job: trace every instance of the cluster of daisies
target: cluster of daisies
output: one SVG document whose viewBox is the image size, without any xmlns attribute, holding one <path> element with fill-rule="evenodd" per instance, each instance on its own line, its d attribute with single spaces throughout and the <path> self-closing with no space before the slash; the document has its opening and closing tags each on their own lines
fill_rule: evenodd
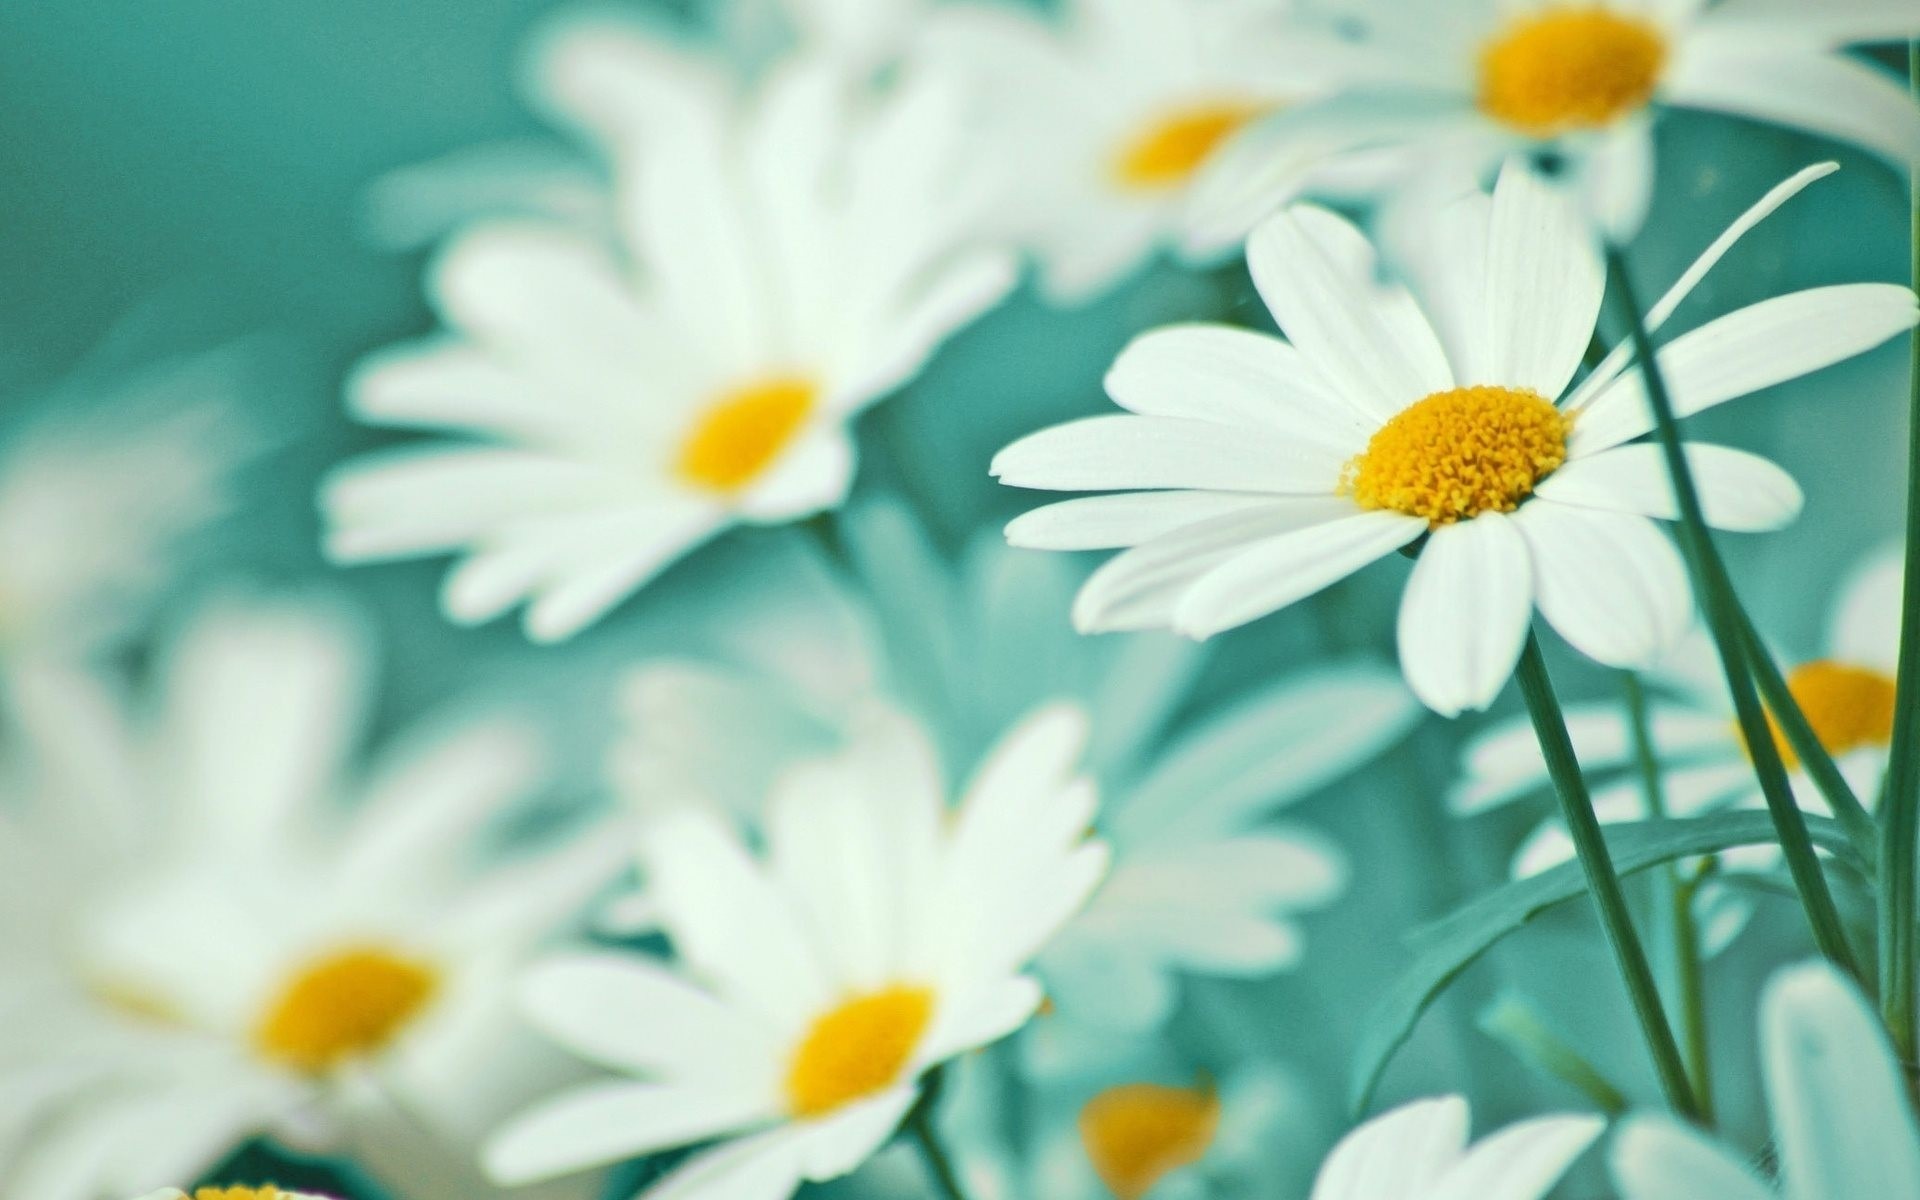
<svg viewBox="0 0 1920 1200">
<path fill-rule="evenodd" d="M 1714 1137 L 1709 1110 L 1556 1112 L 1471 1140 L 1464 1096 L 1425 1098 L 1307 1138 L 1312 1103 L 1287 1065 L 1254 1051 L 1196 1074 L 1179 1041 L 1209 996 L 1300 967 L 1313 914 L 1348 891 L 1356 858 L 1303 805 L 1363 778 L 1425 720 L 1486 711 L 1521 673 L 1530 718 L 1476 726 L 1453 779 L 1421 775 L 1422 801 L 1465 818 L 1558 795 L 1512 858 L 1517 881 L 1585 871 L 1635 1000 L 1644 998 L 1600 827 L 1767 809 L 1781 841 L 1659 856 L 1695 975 L 1749 923 L 1809 819 L 1875 804 L 1895 750 L 1904 583 L 1899 548 L 1874 554 L 1836 594 L 1827 643 L 1784 668 L 1765 744 L 1743 723 L 1753 682 L 1721 665 L 1710 534 L 1780 530 L 1804 505 L 1789 473 L 1743 448 L 1670 438 L 1673 422 L 1872 351 L 1920 325 L 1910 287 L 1851 281 L 1756 298 L 1701 322 L 1672 319 L 1746 236 L 1836 168 L 1816 163 L 1778 182 L 1637 310 L 1624 257 L 1649 212 L 1665 115 L 1683 107 L 1785 125 L 1905 166 L 1920 156 L 1920 110 L 1893 74 L 1848 48 L 1920 36 L 1909 0 L 1589 0 L 1582 2 L 1183 0 L 727 0 L 699 30 L 599 16 L 558 20 L 531 47 L 530 99 L 573 143 L 565 155 L 486 147 L 395 172 L 371 188 L 369 230 L 394 246 L 427 247 L 431 334 L 368 354 L 344 384 L 352 418 L 410 434 L 331 469 L 319 491 L 327 555 L 340 565 L 452 555 L 439 608 L 461 626 L 517 615 L 535 644 L 618 624 L 672 624 L 683 652 L 631 656 L 558 703 L 480 690 L 397 721 L 384 700 L 381 623 L 342 590 L 203 580 L 196 548 L 274 448 L 228 412 L 249 347 L 138 370 L 94 364 L 0 464 L 0 1200 L 189 1200 L 325 1200 L 234 1175 L 266 1150 L 360 1200 L 775 1200 L 850 1176 L 873 1197 L 1189 1199 L 1310 1193 L 1313 1200 L 1537 1200 L 1582 1171 L 1633 1199 L 1920 1200 L 1910 1063 L 1846 963 L 1788 966 L 1765 987 L 1757 1039 L 1775 1136 L 1763 1165 Z M 1063 498 L 957 539 L 861 415 L 909 387 L 946 345 L 1019 290 L 1056 309 L 1086 306 L 1171 259 L 1244 299 L 1230 316 L 1139 331 L 1104 376 L 1113 409 L 1035 429 L 965 469 Z M 1212 640 L 1366 573 L 1399 572 L 1395 664 L 1328 625 L 1312 649 L 1266 661 L 1222 704 Z M 1537 616 L 1576 657 L 1630 674 L 1633 704 L 1545 705 Z M 681 608 L 647 606 L 692 557 L 718 580 Z M 604 764 L 567 738 L 607 708 Z"/>
</svg>

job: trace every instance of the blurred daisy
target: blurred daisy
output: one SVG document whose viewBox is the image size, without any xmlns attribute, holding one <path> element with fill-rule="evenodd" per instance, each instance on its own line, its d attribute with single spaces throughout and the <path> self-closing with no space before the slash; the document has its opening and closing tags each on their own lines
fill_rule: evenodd
<svg viewBox="0 0 1920 1200">
<path fill-rule="evenodd" d="M 1392 669 L 1362 662 L 1332 663 L 1291 674 L 1189 721 L 1171 719 L 1188 700 L 1204 655 L 1191 643 L 1156 633 L 1113 639 L 1077 639 L 1059 623 L 1081 574 L 1062 558 L 1014 551 L 992 535 L 977 538 L 957 565 L 947 560 L 901 506 L 870 503 L 850 512 L 841 527 L 863 588 L 856 593 L 805 560 L 769 572 L 774 591 L 758 609 L 727 616 L 754 644 L 731 661 L 653 663 L 636 670 L 626 685 L 629 720 L 615 759 L 620 792 L 640 810 L 690 801 L 760 822 L 767 794 L 787 763 L 838 745 L 862 704 L 879 690 L 921 713 L 951 761 L 969 761 L 1023 714 L 1049 701 L 1070 700 L 1090 712 L 1093 732 L 1087 763 L 1104 796 L 1097 826 L 1114 859 L 1104 884 L 1037 960 L 1054 1011 L 1024 1034 L 1024 1060 L 1035 1072 L 1060 1073 L 1109 1056 L 1116 1036 L 1150 1033 L 1173 1015 L 1185 976 L 1262 977 L 1297 965 L 1305 948 L 1298 917 L 1333 902 L 1346 888 L 1346 858 L 1325 836 L 1274 815 L 1349 775 L 1391 747 L 1415 722 L 1419 709 Z M 630 911 L 648 914 L 644 892 Z"/>
<path fill-rule="evenodd" d="M 1920 1130 L 1916 1128 L 1903 1073 L 1873 1012 L 1850 984 L 1825 965 L 1809 964 L 1782 971 L 1768 984 L 1761 1010 L 1761 1062 L 1779 1167 L 1778 1184 L 1763 1182 L 1750 1165 L 1751 1157 L 1718 1144 L 1698 1131 L 1661 1117 L 1638 1117 L 1623 1126 L 1610 1155 L 1613 1177 L 1626 1200 L 1771 1200 L 1776 1196 L 1791 1200 L 1915 1200 L 1920 1197 Z"/>
<path fill-rule="evenodd" d="M 1871 555 L 1840 588 L 1831 612 L 1824 652 L 1787 671 L 1787 686 L 1854 792 L 1870 808 L 1877 800 L 1893 730 L 1894 677 L 1900 632 L 1902 553 L 1895 545 Z M 1667 815 L 1685 818 L 1720 809 L 1765 807 L 1716 657 L 1704 632 L 1696 630 L 1647 677 L 1660 692 L 1648 704 L 1648 731 L 1662 765 L 1661 788 Z M 1603 822 L 1643 820 L 1649 817 L 1625 704 L 1569 705 L 1566 717 L 1583 770 L 1594 780 L 1594 807 Z M 1455 814 L 1471 815 L 1542 793 L 1551 785 L 1529 725 L 1509 720 L 1493 726 L 1466 744 L 1463 778 L 1448 800 Z M 1521 846 L 1513 866 L 1518 876 L 1537 872 L 1573 858 L 1572 844 L 1558 818 L 1548 818 Z M 1830 816 L 1829 808 L 1778 728 L 1774 735 L 1801 807 Z M 1748 903 L 1711 886 L 1701 893 L 1721 929 L 1709 942 L 1722 942 L 1743 923 Z M 1763 868 L 1777 862 L 1777 847 L 1763 845 L 1734 852 L 1729 863 Z"/>
<path fill-rule="evenodd" d="M 1375 1118 L 1348 1134 L 1327 1157 L 1313 1188 L 1310 1200 L 1435 1200 L 1469 1197 L 1481 1200 L 1541 1200 L 1605 1127 L 1599 1117 L 1559 1115 L 1519 1122 L 1468 1146 L 1468 1104 L 1456 1096 L 1414 1102 Z"/>
<path fill-rule="evenodd" d="M 1618 237 L 1630 237 L 1644 219 L 1653 190 L 1653 120 L 1666 109 L 1701 109 L 1778 124 L 1858 145 L 1902 169 L 1920 149 L 1920 116 L 1900 79 L 1842 51 L 1850 43 L 1904 40 L 1920 33 L 1920 13 L 1913 5 L 1882 0 L 1735 0 L 1711 5 L 1704 0 L 1466 0 L 1347 0 L 1316 29 L 1298 29 L 1290 46 L 1328 85 L 1327 96 L 1257 130 L 1216 174 L 1217 190 L 1199 202 L 1230 222 L 1261 198 L 1270 208 L 1293 198 L 1316 159 L 1344 147 L 1392 145 L 1423 159 L 1430 173 L 1484 179 L 1511 153 L 1549 153 L 1564 160 L 1596 217 Z"/>
<path fill-rule="evenodd" d="M 537 640 L 561 639 L 585 627 L 684 553 L 736 522 L 782 523 L 840 504 L 855 473 L 850 420 L 916 375 L 939 343 L 1001 297 L 1013 279 L 1010 256 L 976 243 L 984 185 L 958 156 L 965 112 L 953 90 L 919 72 L 872 98 L 822 62 L 788 62 L 744 100 L 711 68 L 614 26 L 579 26 L 555 38 L 541 61 L 545 92 L 608 147 L 619 181 L 620 245 L 565 224 L 510 220 L 474 227 L 451 243 L 433 269 L 428 291 L 450 334 L 376 355 L 349 385 L 353 412 L 372 423 L 448 430 L 462 438 L 373 455 L 340 469 L 323 488 L 331 554 L 349 563 L 456 551 L 466 557 L 447 579 L 442 607 L 457 622 L 484 622 L 527 600 L 526 629 Z"/>
<path fill-rule="evenodd" d="M 317 1147 L 355 1140 L 359 1123 L 422 1125 L 408 1179 L 433 1179 L 433 1157 L 464 1159 L 462 1141 L 568 1071 L 510 1024 L 503 983 L 531 945 L 567 920 L 617 868 L 626 847 L 599 830 L 482 870 L 475 860 L 486 825 L 539 780 L 538 752 L 519 727 L 498 721 L 443 726 L 399 742 L 362 777 L 353 753 L 370 713 L 367 646 L 347 614 L 315 604 L 226 601 L 206 606 L 163 651 L 149 714 L 98 679 L 47 670 L 25 677 L 13 697 L 21 757 L 0 812 L 0 950 L 10 968 L 0 987 L 0 1191 L 41 1200 L 94 1200 L 201 1174 L 246 1138 L 263 1132 Z M 420 1187 L 409 1196 L 454 1200 L 463 1193 Z"/>
<path fill-rule="evenodd" d="M 909 720 L 883 714 L 840 755 L 788 771 L 768 812 L 765 859 L 757 862 L 718 816 L 694 808 L 666 815 L 646 835 L 643 860 L 681 971 L 632 953 L 584 953 L 538 965 L 524 982 L 523 1003 L 536 1025 L 580 1056 L 631 1076 L 568 1092 L 517 1118 L 491 1140 L 484 1161 L 501 1182 L 530 1181 L 718 1137 L 651 1189 L 654 1196 L 773 1197 L 853 1171 L 885 1143 L 921 1094 L 921 1076 L 959 1053 L 997 1040 L 1023 1025 L 1041 1003 L 1040 987 L 1022 968 L 1086 897 L 1105 868 L 1105 849 L 1084 836 L 1095 805 L 1092 783 L 1076 774 L 1086 726 L 1080 713 L 1065 707 L 1042 711 L 1007 735 L 951 809 L 932 745 Z"/>
<path fill-rule="evenodd" d="M 1479 192 L 1429 215 L 1409 270 L 1416 291 L 1377 281 L 1374 248 L 1345 220 L 1321 208 L 1297 205 L 1264 223 L 1247 246 L 1254 280 L 1288 341 L 1225 326 L 1179 326 L 1149 332 L 1124 351 L 1107 377 L 1107 391 L 1129 414 L 1088 418 L 1033 434 L 1000 452 L 991 468 L 1004 484 L 1055 490 L 1122 492 L 1050 505 L 1015 520 L 1006 531 L 1013 544 L 1058 550 L 1125 548 L 1081 589 L 1073 614 L 1082 631 L 1163 627 L 1204 638 L 1280 609 L 1399 549 L 1418 551 L 1397 624 L 1401 667 L 1416 695 L 1447 716 L 1489 705 L 1513 670 L 1535 608 L 1578 650 L 1609 666 L 1647 666 L 1682 634 L 1692 609 L 1681 560 L 1653 519 L 1674 516 L 1658 446 L 1636 441 L 1653 428 L 1639 375 L 1618 351 L 1570 388 L 1593 333 L 1604 284 L 1600 255 L 1573 207 L 1517 163 L 1508 165 L 1490 199 Z M 1735 311 L 1669 342 L 1660 356 L 1681 417 L 1864 352 L 1920 320 L 1911 290 L 1888 284 L 1810 288 Z M 1775 529 L 1798 514 L 1800 490 L 1778 466 L 1740 450 L 1695 444 L 1689 452 L 1710 524 L 1729 530 Z M 1657 326 L 1742 231 L 1815 174 L 1816 168 L 1781 186 L 1718 241 L 1649 316 Z"/>
<path fill-rule="evenodd" d="M 146 1196 L 142 1200 L 328 1200 L 328 1198 L 309 1193 L 284 1191 L 271 1185 L 265 1185 L 260 1187 L 223 1187 L 200 1188 L 190 1196 L 177 1189 L 165 1189 Z"/>
<path fill-rule="evenodd" d="M 930 26 L 922 53 L 976 83 L 988 121 L 982 139 L 1020 183 L 1007 198 L 1013 230 L 1038 256 L 1046 289 L 1057 302 L 1079 302 L 1121 279 L 1182 230 L 1189 191 L 1223 147 L 1247 126 L 1303 97 L 1312 77 L 1275 62 L 1275 8 L 1258 0 L 1072 0 L 1055 21 L 1030 12 L 974 6 L 943 8 Z"/>
<path fill-rule="evenodd" d="M 140 368 L 91 364 L 60 383 L 9 430 L 0 455 L 0 654 L 13 663 L 32 657 L 75 658 L 115 649 L 148 617 L 154 598 L 183 573 L 190 539 L 233 506 L 232 476 L 262 449 L 260 437 L 244 430 L 233 410 L 241 392 L 251 352 L 234 347 Z"/>
</svg>

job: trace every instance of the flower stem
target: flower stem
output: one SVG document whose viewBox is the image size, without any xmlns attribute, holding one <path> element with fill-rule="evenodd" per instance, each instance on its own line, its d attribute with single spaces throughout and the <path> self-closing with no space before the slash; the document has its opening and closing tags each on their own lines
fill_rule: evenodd
<svg viewBox="0 0 1920 1200">
<path fill-rule="evenodd" d="M 1702 1123 L 1711 1125 L 1713 1117 L 1712 1085 L 1702 975 L 1701 951 L 1693 904 L 1698 880 L 1682 880 L 1678 865 L 1668 862 L 1661 871 L 1661 891 L 1670 904 L 1674 983 L 1678 994 L 1677 1007 L 1690 1085 L 1699 1107 Z M 1650 818 L 1663 819 L 1669 816 L 1643 687 L 1636 673 L 1624 671 L 1621 676 L 1635 758 Z"/>
<path fill-rule="evenodd" d="M 1916 857 L 1920 844 L 1920 623 L 1915 622 L 1920 610 L 1920 329 L 1911 338 L 1908 489 L 1902 615 L 1893 737 L 1881 803 L 1881 841 L 1879 865 L 1879 961 L 1883 1015 L 1900 1060 L 1911 1068 L 1916 1059 Z M 1911 174 L 1912 278 L 1920 287 L 1920 159 L 1914 161 Z M 1912 91 L 1920 99 L 1920 40 L 1909 44 L 1909 71 Z"/>
<path fill-rule="evenodd" d="M 1721 661 L 1738 722 L 1788 866 L 1819 951 L 1849 976 L 1861 978 L 1836 908 L 1753 681 L 1730 579 L 1709 535 L 1662 372 L 1620 251 L 1609 245 L 1606 256 L 1613 287 L 1625 314 L 1678 510 L 1678 539 Z"/>
<path fill-rule="evenodd" d="M 1670 1108 L 1686 1118 L 1698 1118 L 1699 1110 L 1643 946 L 1634 928 L 1618 876 L 1591 801 L 1536 637 L 1530 633 L 1520 660 L 1517 677 L 1567 825 L 1605 933 L 1651 1055 L 1661 1090 Z"/>
<path fill-rule="evenodd" d="M 943 1080 L 941 1071 L 937 1069 L 929 1077 L 921 1096 L 905 1119 L 905 1129 L 914 1139 L 929 1173 L 937 1185 L 939 1195 L 946 1200 L 968 1200 L 933 1123 Z"/>
</svg>

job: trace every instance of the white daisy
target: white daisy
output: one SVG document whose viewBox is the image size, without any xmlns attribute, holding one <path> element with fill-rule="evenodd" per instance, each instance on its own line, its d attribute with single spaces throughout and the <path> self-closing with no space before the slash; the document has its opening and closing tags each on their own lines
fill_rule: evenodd
<svg viewBox="0 0 1920 1200">
<path fill-rule="evenodd" d="M 1787 126 L 1862 146 L 1902 169 L 1920 149 L 1920 115 L 1898 78 L 1842 51 L 1850 43 L 1903 40 L 1920 33 L 1920 11 L 1902 0 L 1726 0 L 1347 0 L 1334 10 L 1303 18 L 1289 47 L 1329 84 L 1324 101 L 1287 115 L 1249 136 L 1215 175 L 1216 189 L 1198 202 L 1226 229 L 1240 228 L 1298 192 L 1305 172 L 1330 151 L 1367 145 L 1399 147 L 1439 175 L 1484 178 L 1510 153 L 1548 152 L 1566 159 L 1596 217 L 1619 238 L 1632 235 L 1643 221 L 1653 189 L 1653 125 L 1663 109 L 1701 109 Z"/>
<path fill-rule="evenodd" d="M 1024 1024 L 1041 1002 L 1040 986 L 1021 969 L 1085 898 L 1105 868 L 1105 849 L 1084 837 L 1096 803 L 1090 782 L 1076 775 L 1086 724 L 1078 711 L 1045 709 L 1008 735 L 949 811 L 941 771 L 926 736 L 902 717 L 882 716 L 840 756 L 799 766 L 785 776 L 768 814 L 765 859 L 756 861 L 716 815 L 693 808 L 667 815 L 647 834 L 643 858 L 680 970 L 631 953 L 583 953 L 537 966 L 526 980 L 522 1001 L 535 1024 L 573 1052 L 628 1076 L 563 1094 L 510 1123 L 487 1146 L 486 1167 L 503 1183 L 533 1180 L 718 1137 L 646 1193 L 651 1197 L 774 1197 L 854 1170 L 887 1140 L 920 1095 L 920 1077 L 960 1052 L 997 1040 Z"/>
<path fill-rule="evenodd" d="M 1658 446 L 1637 441 L 1653 427 L 1640 376 L 1621 349 L 1570 388 L 1594 330 L 1604 284 L 1600 255 L 1572 205 L 1517 164 L 1509 164 L 1490 200 L 1479 192 L 1433 214 L 1409 273 L 1418 293 L 1377 279 L 1373 247 L 1340 216 L 1298 205 L 1264 223 L 1247 246 L 1254 280 L 1288 341 L 1225 326 L 1188 325 L 1148 332 L 1119 356 L 1106 390 L 1129 414 L 1087 418 L 1030 435 L 997 455 L 992 472 L 1012 486 L 1121 493 L 1056 503 L 1016 519 L 1006 533 L 1016 545 L 1055 549 L 1124 549 L 1082 588 L 1073 615 L 1082 631 L 1165 627 L 1203 638 L 1278 610 L 1379 559 L 1420 543 L 1397 625 L 1402 670 L 1417 696 L 1442 714 L 1487 706 L 1512 672 L 1535 608 L 1576 648 L 1606 665 L 1646 666 L 1684 631 L 1691 607 L 1681 560 L 1653 519 L 1674 516 Z M 1670 341 L 1659 353 L 1680 417 L 1858 354 L 1920 320 L 1911 290 L 1882 283 L 1811 288 L 1740 309 Z M 1798 514 L 1800 490 L 1776 465 L 1739 450 L 1695 444 L 1689 452 L 1710 524 L 1737 531 L 1776 528 Z M 1649 315 L 1656 326 L 1746 228 L 1820 170 L 1784 183 L 1717 241 Z"/>
<path fill-rule="evenodd" d="M 225 601 L 207 606 L 163 650 L 150 702 L 135 708 L 103 679 L 44 669 L 24 676 L 12 694 L 18 759 L 0 815 L 0 954 L 10 966 L 0 986 L 0 1192 L 43 1200 L 96 1200 L 198 1175 L 258 1132 L 323 1146 L 357 1138 L 362 1121 L 381 1130 L 417 1121 L 422 1137 L 408 1166 L 422 1200 L 476 1194 L 431 1187 L 437 1159 L 460 1163 L 482 1128 L 563 1073 L 565 1064 L 512 1026 L 503 983 L 530 946 L 568 919 L 619 866 L 625 847 L 610 826 L 482 870 L 475 859 L 490 820 L 539 781 L 539 751 L 521 727 L 498 720 L 441 726 L 396 743 L 363 777 L 353 754 L 370 713 L 364 631 L 343 612 L 310 604 Z"/>
<path fill-rule="evenodd" d="M 477 226 L 455 240 L 433 268 L 429 291 L 451 333 L 376 356 L 350 384 L 353 411 L 372 423 L 449 430 L 462 438 L 378 454 L 341 468 L 324 488 L 331 554 L 345 562 L 464 552 L 446 584 L 442 606 L 458 622 L 485 621 L 528 599 L 527 632 L 544 641 L 574 634 L 689 550 L 735 522 L 785 522 L 841 503 L 855 471 L 851 418 L 913 377 L 944 338 L 1002 297 L 1013 277 L 1010 256 L 976 242 L 984 186 L 958 156 L 965 112 L 953 90 L 920 72 L 904 76 L 882 97 L 869 96 L 825 63 L 790 61 L 744 99 L 712 68 L 615 26 L 576 26 L 553 40 L 541 62 L 544 90 L 609 148 L 619 179 L 620 245 L 556 222 L 508 221 Z"/>
<path fill-rule="evenodd" d="M 1025 1033 L 1023 1062 L 1037 1073 L 1058 1074 L 1103 1059 L 1118 1036 L 1150 1033 L 1172 1017 L 1187 977 L 1259 978 L 1297 966 L 1306 948 L 1299 918 L 1338 899 L 1349 873 L 1341 849 L 1305 824 L 1275 817 L 1383 753 L 1411 727 L 1420 711 L 1391 668 L 1364 662 L 1331 663 L 1292 673 L 1196 718 L 1175 722 L 1206 656 L 1189 642 L 1153 633 L 1113 639 L 1077 639 L 1058 622 L 1082 574 L 1063 558 L 1013 551 L 992 535 L 977 538 L 957 565 L 948 561 L 902 507 L 872 503 L 850 511 L 842 527 L 863 591 L 845 588 L 800 554 L 769 572 L 773 592 L 757 607 L 726 612 L 725 621 L 753 643 L 723 662 L 653 662 L 635 671 L 626 686 L 628 721 L 614 760 L 618 788 L 640 809 L 691 801 L 758 823 L 770 784 L 793 759 L 831 749 L 877 689 L 920 712 L 951 761 L 970 761 L 1021 715 L 1049 701 L 1069 700 L 1088 709 L 1094 734 L 1087 761 L 1104 797 L 1097 827 L 1114 857 L 1106 881 L 1037 960 L 1055 1010 Z M 629 909 L 646 916 L 644 892 Z"/>
<path fill-rule="evenodd" d="M 1770 982 L 1761 1005 L 1761 1061 L 1779 1166 L 1778 1184 L 1764 1183 L 1750 1165 L 1751 1159 L 1666 1118 L 1634 1118 L 1621 1129 L 1610 1154 L 1613 1177 L 1626 1200 L 1846 1200 L 1915 1200 L 1920 1197 L 1920 1139 L 1903 1074 L 1875 1014 L 1850 984 L 1825 965 L 1809 964 L 1782 971 Z"/>
<path fill-rule="evenodd" d="M 1311 77 L 1276 62 L 1274 7 L 1263 0 L 1071 0 L 1055 20 L 1019 10 L 965 5 L 944 9 L 934 18 L 920 53 L 973 81 L 983 102 L 983 154 L 1005 165 L 1019 182 L 1005 200 L 1013 230 L 1037 253 L 1047 292 L 1060 303 L 1084 300 L 1132 271 L 1184 229 L 1188 193 L 1223 147 L 1247 126 L 1307 95 Z"/>
<path fill-rule="evenodd" d="M 1876 802 L 1892 736 L 1894 688 L 1901 615 L 1902 552 L 1896 545 L 1871 555 L 1839 589 L 1830 617 L 1824 651 L 1785 672 L 1789 689 L 1856 795 L 1870 808 Z M 1660 691 L 1648 704 L 1648 731 L 1662 766 L 1661 785 L 1668 816 L 1688 817 L 1726 808 L 1765 807 L 1710 641 L 1697 629 L 1649 673 L 1648 681 Z M 1622 702 L 1569 705 L 1565 716 L 1582 766 L 1594 784 L 1593 805 L 1603 823 L 1649 818 L 1626 708 Z M 1524 719 L 1501 722 L 1469 741 L 1463 756 L 1464 777 L 1448 798 L 1455 814 L 1471 815 L 1540 794 L 1551 785 L 1529 724 Z M 1558 818 L 1549 817 L 1526 839 L 1515 856 L 1515 875 L 1531 874 L 1573 858 L 1572 844 Z M 1744 923 L 1747 903 L 1717 887 L 1701 893 L 1720 930 L 1709 942 L 1722 943 Z M 1800 806 L 1814 812 L 1832 815 L 1782 733 L 1775 734 Z M 1775 863 L 1777 847 L 1758 846 L 1734 853 L 1730 863 L 1762 867 Z"/>
<path fill-rule="evenodd" d="M 1602 1131 L 1605 1122 L 1593 1116 L 1557 1115 L 1519 1122 L 1468 1146 L 1469 1113 L 1465 1099 L 1454 1096 L 1413 1102 L 1371 1120 L 1347 1135 L 1328 1156 L 1313 1187 L 1310 1200 L 1541 1200 Z"/>
</svg>

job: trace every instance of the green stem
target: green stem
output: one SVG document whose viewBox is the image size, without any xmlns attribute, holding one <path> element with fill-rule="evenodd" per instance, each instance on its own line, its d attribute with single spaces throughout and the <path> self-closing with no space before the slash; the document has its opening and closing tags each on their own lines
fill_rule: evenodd
<svg viewBox="0 0 1920 1200">
<path fill-rule="evenodd" d="M 926 1166 L 944 1200 L 967 1200 L 965 1191 L 933 1125 L 942 1083 L 941 1072 L 937 1069 L 927 1080 L 923 1092 L 904 1122 L 905 1128 L 915 1141 Z"/>
<path fill-rule="evenodd" d="M 1625 1096 L 1593 1063 L 1545 1023 L 1532 1006 L 1518 996 L 1506 995 L 1482 1012 L 1478 1022 L 1482 1031 L 1508 1048 L 1518 1058 L 1582 1093 L 1590 1102 L 1609 1116 L 1621 1116 L 1631 1107 Z"/>
<path fill-rule="evenodd" d="M 1663 1095 L 1670 1107 L 1685 1118 L 1698 1118 L 1699 1110 L 1643 946 L 1635 932 L 1617 873 L 1590 798 L 1536 638 L 1530 632 L 1519 663 L 1517 677 L 1567 825 L 1605 933 L 1648 1048 Z"/>
<path fill-rule="evenodd" d="M 1872 817 L 1854 793 L 1806 717 L 1743 606 L 1736 606 L 1746 649 L 1755 680 L 1767 708 L 1805 770 L 1866 861 L 1872 862 L 1877 854 L 1878 829 Z"/>
<path fill-rule="evenodd" d="M 1911 339 L 1908 487 L 1902 617 L 1893 738 L 1881 804 L 1879 939 L 1883 1015 L 1897 1053 L 1910 1069 L 1916 1058 L 1916 856 L 1920 839 L 1920 625 L 1915 622 L 1920 610 L 1920 329 Z M 1911 171 L 1912 279 L 1920 287 L 1920 159 L 1916 159 Z M 1912 91 L 1920 100 L 1920 40 L 1909 45 L 1909 68 Z"/>
<path fill-rule="evenodd" d="M 1753 682 L 1729 577 L 1708 533 L 1701 506 L 1680 439 L 1672 403 L 1620 250 L 1609 246 L 1607 260 L 1613 288 L 1623 308 L 1678 509 L 1678 539 L 1720 657 L 1740 729 L 1818 950 L 1849 976 L 1860 977 L 1824 875 Z"/>
</svg>

